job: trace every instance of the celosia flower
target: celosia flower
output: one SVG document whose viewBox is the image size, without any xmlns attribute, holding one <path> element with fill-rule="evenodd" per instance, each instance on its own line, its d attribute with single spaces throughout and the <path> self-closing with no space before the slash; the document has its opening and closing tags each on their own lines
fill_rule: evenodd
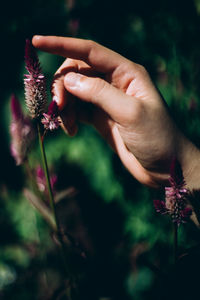
<svg viewBox="0 0 200 300">
<path fill-rule="evenodd" d="M 47 102 L 46 88 L 46 84 L 44 75 L 42 73 L 41 67 L 36 52 L 31 43 L 28 39 L 26 42 L 25 51 L 25 62 L 26 68 L 28 72 L 25 76 L 24 82 L 25 86 L 25 100 L 27 108 L 29 111 L 32 118 L 36 118 L 40 117 L 45 110 Z"/>
<path fill-rule="evenodd" d="M 12 119 L 10 127 L 11 141 L 11 153 L 15 160 L 17 165 L 21 165 L 25 160 L 27 157 L 27 153 L 31 143 L 35 135 L 29 118 L 24 116 L 19 102 L 15 95 L 12 95 L 11 102 L 11 109 Z"/>
<path fill-rule="evenodd" d="M 46 130 L 48 130 L 52 131 L 56 129 L 60 126 L 60 122 L 58 117 L 59 115 L 58 105 L 57 105 L 56 101 L 52 101 L 49 106 L 48 108 L 48 112 L 47 113 L 43 113 L 44 118 L 41 121 L 44 126 Z"/>
<path fill-rule="evenodd" d="M 160 200 L 154 200 L 154 206 L 157 212 L 162 214 L 166 214 L 167 213 L 166 206 L 165 202 Z"/>
<path fill-rule="evenodd" d="M 170 170 L 170 177 L 169 179 L 170 185 L 169 187 L 165 187 L 165 203 L 164 201 L 156 200 L 154 202 L 154 206 L 157 212 L 161 213 L 162 214 L 169 214 L 171 217 L 173 222 L 178 224 L 184 223 L 188 220 L 192 213 L 192 211 L 187 205 L 188 190 L 185 186 L 185 182 L 181 168 L 180 164 L 179 163 L 175 158 L 172 162 Z"/>
<path fill-rule="evenodd" d="M 47 192 L 46 179 L 45 174 L 42 168 L 40 167 L 42 166 L 38 166 L 36 169 L 36 180 L 38 187 L 38 189 L 42 192 L 48 193 Z M 55 186 L 57 182 L 57 176 L 56 174 L 52 174 L 50 177 L 50 181 L 53 192 L 55 192 Z"/>
</svg>

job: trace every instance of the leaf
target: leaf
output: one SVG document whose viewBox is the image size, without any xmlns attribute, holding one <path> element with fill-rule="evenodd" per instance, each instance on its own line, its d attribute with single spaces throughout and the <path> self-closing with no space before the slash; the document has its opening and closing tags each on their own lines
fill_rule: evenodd
<svg viewBox="0 0 200 300">
<path fill-rule="evenodd" d="M 23 191 L 24 195 L 29 201 L 34 208 L 36 208 L 47 222 L 52 228 L 52 229 L 56 231 L 56 224 L 52 213 L 49 208 L 45 205 L 45 203 L 40 200 L 33 192 L 26 188 Z"/>
<path fill-rule="evenodd" d="M 76 196 L 78 192 L 74 187 L 70 187 L 66 189 L 61 191 L 62 192 L 56 193 L 55 198 L 55 203 L 57 203 L 64 199 L 65 198 L 70 198 L 75 196 L 75 194 Z"/>
</svg>

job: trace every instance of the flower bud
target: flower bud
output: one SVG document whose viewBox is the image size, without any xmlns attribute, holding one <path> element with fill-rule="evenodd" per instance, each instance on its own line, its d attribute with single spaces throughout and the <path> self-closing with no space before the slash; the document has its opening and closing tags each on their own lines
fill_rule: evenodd
<svg viewBox="0 0 200 300">
<path fill-rule="evenodd" d="M 45 78 L 43 74 L 42 73 L 40 64 L 36 52 L 31 43 L 28 39 L 26 42 L 25 51 L 25 60 L 26 68 L 28 72 L 29 73 L 25 75 L 24 83 L 25 87 L 25 100 L 27 108 L 32 118 L 37 118 L 41 117 L 43 112 L 45 112 L 47 102 L 46 85 Z"/>
</svg>

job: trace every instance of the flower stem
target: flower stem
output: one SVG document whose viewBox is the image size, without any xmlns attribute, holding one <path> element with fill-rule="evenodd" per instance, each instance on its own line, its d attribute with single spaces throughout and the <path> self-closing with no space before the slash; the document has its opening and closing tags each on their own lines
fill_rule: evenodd
<svg viewBox="0 0 200 300">
<path fill-rule="evenodd" d="M 54 198 L 50 181 L 49 171 L 48 168 L 46 155 L 45 151 L 44 144 L 40 129 L 40 125 L 37 123 L 38 134 L 39 138 L 40 149 L 42 157 L 42 162 L 44 170 L 47 186 L 48 193 L 49 195 L 50 205 L 56 222 L 58 233 L 60 230 L 60 226 L 58 218 L 56 211 Z"/>
<path fill-rule="evenodd" d="M 45 175 L 47 186 L 47 188 L 49 196 L 50 204 L 54 217 L 56 224 L 58 238 L 61 245 L 63 261 L 64 263 L 66 275 L 70 276 L 68 264 L 67 262 L 65 252 L 66 254 L 67 250 L 64 243 L 63 238 L 62 230 L 60 224 L 56 209 L 56 207 L 53 193 L 50 181 L 50 179 L 47 161 L 44 145 L 44 140 L 41 134 L 40 126 L 38 122 L 37 125 L 39 140 L 40 148 L 42 159 L 43 167 Z"/>
<path fill-rule="evenodd" d="M 177 223 L 174 223 L 174 263 L 176 264 L 178 257 L 178 227 Z"/>
</svg>

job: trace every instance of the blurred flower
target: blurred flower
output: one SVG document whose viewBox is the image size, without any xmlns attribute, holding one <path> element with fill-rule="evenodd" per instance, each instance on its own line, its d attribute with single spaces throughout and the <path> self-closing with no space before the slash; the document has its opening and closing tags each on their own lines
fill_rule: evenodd
<svg viewBox="0 0 200 300">
<path fill-rule="evenodd" d="M 191 216 L 192 212 L 191 208 L 187 207 L 187 198 L 189 193 L 185 186 L 185 182 L 180 164 L 179 163 L 176 159 L 173 159 L 170 170 L 170 177 L 169 179 L 170 185 L 169 187 L 165 187 L 165 202 L 160 200 L 154 200 L 154 206 L 156 211 L 162 214 L 169 214 L 171 217 L 173 222 L 178 224 L 179 225 L 186 222 L 189 218 Z"/>
<path fill-rule="evenodd" d="M 76 18 L 77 19 L 71 19 L 68 24 L 68 28 L 70 33 L 71 33 L 72 36 L 76 36 L 80 27 L 80 20 Z"/>
<path fill-rule="evenodd" d="M 75 4 L 75 0 L 66 0 L 66 5 L 69 11 L 73 9 L 76 3 Z"/>
<path fill-rule="evenodd" d="M 56 101 L 52 101 L 49 106 L 48 108 L 48 112 L 47 113 L 43 113 L 44 119 L 43 117 L 41 121 L 45 128 L 46 129 L 52 131 L 56 129 L 60 126 L 60 122 L 58 117 L 59 115 L 58 105 L 57 105 Z"/>
<path fill-rule="evenodd" d="M 159 83 L 161 83 L 163 85 L 167 85 L 169 80 L 169 77 L 167 71 L 166 62 L 162 57 L 158 56 L 157 58 L 156 56 L 156 64 L 158 79 Z"/>
<path fill-rule="evenodd" d="M 165 214 L 167 213 L 165 202 L 160 200 L 155 200 L 153 201 L 155 209 L 158 213 Z"/>
<path fill-rule="evenodd" d="M 40 64 L 36 52 L 31 43 L 28 39 L 26 42 L 25 51 L 25 60 L 26 68 L 28 72 L 25 76 L 24 82 L 25 86 L 25 100 L 27 108 L 29 111 L 32 118 L 36 118 L 40 117 L 45 110 L 47 102 L 46 88 L 46 84 L 44 75 L 42 73 Z"/>
<path fill-rule="evenodd" d="M 192 97 L 189 101 L 189 107 L 188 108 L 189 112 L 193 113 L 197 111 L 198 109 L 198 105 L 196 100 Z"/>
<path fill-rule="evenodd" d="M 10 127 L 11 141 L 11 153 L 15 160 L 17 165 L 21 165 L 25 160 L 31 143 L 35 136 L 34 131 L 32 127 L 31 122 L 29 118 L 24 116 L 19 102 L 15 95 L 12 95 L 11 100 L 11 110 L 12 118 Z"/>
<path fill-rule="evenodd" d="M 48 193 L 46 183 L 46 179 L 45 174 L 42 168 L 40 167 L 42 166 L 38 166 L 36 169 L 36 180 L 38 187 L 38 189 L 42 192 Z M 56 174 L 52 174 L 50 177 L 50 181 L 53 193 L 54 191 L 55 193 L 55 186 L 57 182 L 57 176 Z"/>
</svg>

